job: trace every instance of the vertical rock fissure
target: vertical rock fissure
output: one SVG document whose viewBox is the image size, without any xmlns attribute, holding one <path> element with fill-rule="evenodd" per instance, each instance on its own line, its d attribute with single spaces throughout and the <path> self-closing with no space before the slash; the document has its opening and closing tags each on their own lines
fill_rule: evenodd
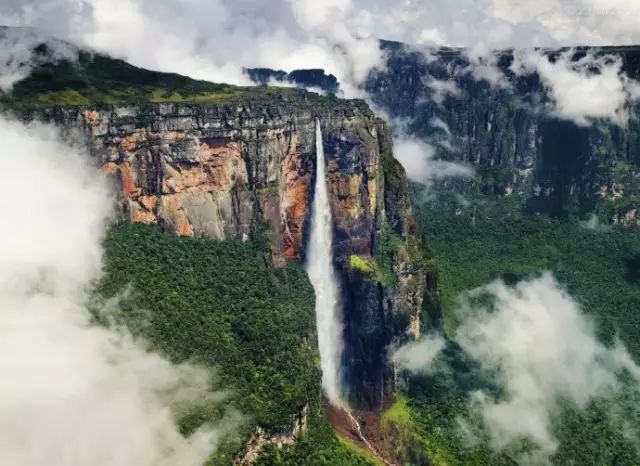
<svg viewBox="0 0 640 466">
<path fill-rule="evenodd" d="M 319 119 L 316 123 L 316 177 L 310 224 L 311 232 L 309 238 L 306 262 L 306 268 L 315 291 L 316 299 L 315 307 L 319 350 L 321 359 L 322 379 L 322 386 L 329 402 L 337 406 L 341 405 L 340 398 L 340 369 L 343 345 L 342 336 L 342 320 L 336 276 L 333 260 L 333 224 L 326 177 L 325 159 L 321 128 Z"/>
</svg>

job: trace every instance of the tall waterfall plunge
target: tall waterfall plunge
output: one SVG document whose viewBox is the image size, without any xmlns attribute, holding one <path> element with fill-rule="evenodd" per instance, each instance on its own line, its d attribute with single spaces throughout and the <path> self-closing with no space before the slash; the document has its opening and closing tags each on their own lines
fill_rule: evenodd
<svg viewBox="0 0 640 466">
<path fill-rule="evenodd" d="M 340 365 L 342 350 L 342 328 L 338 289 L 333 261 L 333 246 L 332 242 L 333 230 L 332 217 L 328 195 L 327 184 L 325 172 L 325 159 L 320 122 L 316 121 L 316 170 L 315 193 L 311 213 L 311 230 L 308 246 L 306 268 L 315 291 L 316 299 L 315 309 L 322 374 L 322 386 L 329 401 L 335 405 L 340 405 Z"/>
</svg>

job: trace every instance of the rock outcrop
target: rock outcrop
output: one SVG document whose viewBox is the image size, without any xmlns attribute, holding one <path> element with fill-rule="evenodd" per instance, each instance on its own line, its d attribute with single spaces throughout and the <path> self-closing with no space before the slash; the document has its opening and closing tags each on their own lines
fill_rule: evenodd
<svg viewBox="0 0 640 466">
<path fill-rule="evenodd" d="M 345 326 L 345 377 L 352 401 L 364 407 L 380 407 L 392 388 L 391 372 L 387 364 L 388 347 L 420 332 L 423 297 L 427 290 L 427 275 L 420 247 L 421 238 L 411 211 L 406 177 L 400 165 L 393 158 L 390 137 L 384 122 L 376 117 L 365 103 L 318 96 L 302 91 L 292 96 L 255 101 L 245 100 L 222 105 L 170 104 L 44 108 L 24 116 L 56 122 L 66 133 L 83 137 L 102 168 L 118 186 L 122 217 L 134 222 L 155 223 L 170 233 L 188 236 L 205 236 L 220 240 L 246 240 L 266 226 L 273 243 L 273 261 L 303 260 L 315 172 L 315 121 L 319 118 L 323 132 L 335 234 L 335 261 L 344 286 Z"/>
<path fill-rule="evenodd" d="M 308 425 L 309 408 L 306 405 L 296 418 L 291 428 L 279 433 L 270 435 L 261 427 L 257 427 L 255 431 L 234 463 L 240 466 L 249 466 L 255 463 L 266 448 L 273 447 L 279 449 L 284 447 L 293 445 L 307 431 Z"/>
</svg>

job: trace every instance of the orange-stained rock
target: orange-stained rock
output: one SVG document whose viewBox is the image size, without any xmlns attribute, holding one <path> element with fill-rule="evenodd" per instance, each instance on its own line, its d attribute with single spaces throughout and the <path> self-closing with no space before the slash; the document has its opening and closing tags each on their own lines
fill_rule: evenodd
<svg viewBox="0 0 640 466">
<path fill-rule="evenodd" d="M 246 163 L 242 155 L 240 143 L 208 139 L 205 139 L 200 141 L 199 152 L 200 159 L 208 176 L 208 182 L 219 189 L 225 189 L 237 181 L 246 182 L 248 179 Z"/>
<path fill-rule="evenodd" d="M 369 211 L 370 215 L 374 216 L 376 211 L 377 205 L 377 183 L 375 179 L 370 179 L 367 184 L 367 188 L 369 201 Z"/>
<path fill-rule="evenodd" d="M 182 202 L 182 195 L 179 194 L 163 196 L 160 201 L 159 212 L 167 225 L 175 234 L 182 236 L 194 236 L 194 232 L 187 216 L 183 209 Z"/>
<path fill-rule="evenodd" d="M 336 176 L 332 176 L 330 180 L 331 184 L 331 190 L 339 206 L 336 210 L 341 216 L 347 216 L 351 219 L 357 219 L 362 213 L 361 195 L 362 175 L 358 175 L 344 176 L 339 174 Z"/>
<path fill-rule="evenodd" d="M 138 132 L 139 133 L 134 133 L 123 138 L 119 146 L 124 150 L 128 152 L 134 152 L 138 147 L 139 142 L 144 141 L 144 135 Z"/>
<path fill-rule="evenodd" d="M 134 202 L 130 202 L 130 220 L 134 222 L 141 223 L 145 223 L 150 224 L 155 222 L 156 218 L 154 213 L 141 207 L 138 203 Z"/>
<path fill-rule="evenodd" d="M 89 110 L 85 112 L 85 119 L 88 124 L 92 126 L 96 126 L 98 123 L 99 117 L 99 113 L 93 110 Z"/>
<path fill-rule="evenodd" d="M 119 173 L 119 167 L 116 163 L 111 162 L 104 164 L 101 168 L 102 172 L 108 175 L 115 175 Z"/>
<path fill-rule="evenodd" d="M 234 209 L 240 209 L 239 218 L 252 218 L 245 203 L 246 194 L 239 196 L 230 192 L 239 186 L 243 186 L 249 181 L 246 165 L 239 142 L 217 139 L 197 139 L 172 131 L 159 134 L 136 132 L 121 138 L 118 143 L 121 156 L 120 161 L 107 163 L 101 168 L 104 173 L 117 176 L 120 183 L 122 196 L 129 201 L 129 217 L 131 221 L 150 223 L 162 221 L 176 234 L 187 236 L 216 232 L 214 236 L 219 239 L 226 239 L 226 232 L 231 232 L 246 240 L 251 225 L 227 226 L 228 219 L 215 217 L 207 220 L 201 216 L 216 211 L 232 213 Z M 182 151 L 171 157 L 153 157 L 153 153 L 170 148 L 171 141 L 177 141 Z M 197 227 L 206 229 L 196 231 L 188 215 L 196 215 Z M 218 193 L 212 197 L 203 197 L 206 193 Z M 140 149 L 143 141 L 145 150 Z M 192 147 L 198 150 L 190 153 Z M 239 191 L 246 192 L 246 187 Z"/>
<path fill-rule="evenodd" d="M 178 225 L 177 230 L 177 234 L 181 236 L 194 236 L 194 233 L 188 220 L 186 216 L 187 215 L 183 215 L 181 216 L 180 216 Z"/>
<path fill-rule="evenodd" d="M 136 184 L 133 173 L 128 163 L 125 163 L 121 165 L 120 164 L 119 169 L 121 178 L 123 194 L 125 198 L 133 198 L 138 196 L 141 194 L 141 190 Z"/>
<path fill-rule="evenodd" d="M 288 186 L 285 192 L 284 208 L 285 212 L 285 256 L 292 258 L 299 257 L 302 248 L 303 232 L 303 225 L 307 217 L 308 211 L 308 201 L 309 187 L 308 180 L 302 179 L 298 179 Z"/>
<path fill-rule="evenodd" d="M 282 162 L 281 175 L 283 182 L 283 189 L 281 203 L 281 213 L 283 221 L 283 243 L 284 255 L 289 258 L 296 258 L 300 257 L 303 246 L 304 233 L 303 228 L 309 213 L 310 176 L 301 174 L 302 170 L 302 163 L 299 137 L 294 131 L 292 135 L 288 150 Z"/>
<path fill-rule="evenodd" d="M 141 194 L 141 189 L 137 186 L 129 164 L 125 162 L 119 165 L 113 162 L 109 162 L 101 167 L 102 172 L 111 176 L 118 176 L 120 183 L 123 197 L 128 199 L 135 198 Z"/>
<path fill-rule="evenodd" d="M 178 193 L 195 189 L 200 192 L 228 190 L 235 182 L 246 182 L 248 178 L 245 161 L 244 161 L 239 143 L 233 142 L 223 142 L 212 140 L 200 140 L 198 148 L 198 162 L 177 162 L 163 161 L 165 176 L 162 183 L 163 193 Z"/>
<path fill-rule="evenodd" d="M 140 196 L 138 200 L 141 205 L 148 211 L 153 211 L 155 208 L 157 204 L 157 198 L 154 196 Z"/>
</svg>

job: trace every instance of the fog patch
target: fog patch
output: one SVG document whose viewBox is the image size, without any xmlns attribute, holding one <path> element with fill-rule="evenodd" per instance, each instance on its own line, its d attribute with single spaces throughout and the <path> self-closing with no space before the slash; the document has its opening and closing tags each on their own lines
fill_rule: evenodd
<svg viewBox="0 0 640 466">
<path fill-rule="evenodd" d="M 442 80 L 436 79 L 432 77 L 429 77 L 424 80 L 425 86 L 432 91 L 430 97 L 437 105 L 442 105 L 447 97 L 460 97 L 462 92 L 454 79 Z"/>
<path fill-rule="evenodd" d="M 15 83 L 29 76 L 33 67 L 45 61 L 54 62 L 65 58 L 74 60 L 77 52 L 69 45 L 57 40 L 40 36 L 30 29 L 14 28 L 0 28 L 0 91 L 9 92 Z M 46 44 L 47 49 L 37 53 L 36 48 L 42 44 Z"/>
<path fill-rule="evenodd" d="M 459 163 L 438 159 L 436 157 L 436 150 L 433 144 L 430 144 L 412 137 L 400 137 L 394 139 L 394 153 L 396 158 L 403 166 L 410 180 L 424 184 L 428 189 L 438 180 L 453 178 L 472 178 L 474 175 L 474 171 L 470 166 Z"/>
<path fill-rule="evenodd" d="M 352 1 L 274 0 L 267 2 L 259 0 L 212 0 L 207 2 L 176 0 L 59 0 L 6 0 L 0 8 L 0 23 L 36 27 L 48 33 L 109 55 L 120 57 L 138 66 L 160 71 L 179 73 L 193 78 L 239 85 L 252 84 L 242 69 L 258 67 L 287 70 L 321 68 L 337 76 L 346 94 L 357 91 L 357 85 L 364 79 L 371 68 L 382 64 L 378 41 L 371 35 L 370 18 L 366 11 L 356 8 Z"/>
<path fill-rule="evenodd" d="M 206 425 L 185 436 L 176 425 L 176 417 L 192 406 L 219 403 L 222 396 L 211 391 L 211 373 L 189 364 L 175 365 L 149 350 L 123 329 L 96 326 L 87 307 L 92 287 L 101 274 L 102 242 L 106 227 L 112 217 L 112 201 L 109 189 L 97 168 L 88 164 L 89 157 L 79 149 L 60 142 L 51 128 L 35 125 L 27 126 L 0 118 L 0 156 L 5 176 L 0 186 L 0 210 L 3 220 L 0 244 L 0 410 L 0 464 L 16 466 L 140 466 L 201 465 L 216 447 L 223 432 L 234 424 L 230 420 L 225 427 Z"/>
<path fill-rule="evenodd" d="M 487 50 L 468 49 L 464 52 L 469 60 L 470 64 L 465 70 L 466 73 L 470 73 L 476 81 L 486 81 L 493 87 L 505 89 L 511 89 L 512 85 L 498 65 L 499 57 L 497 53 Z"/>
<path fill-rule="evenodd" d="M 596 232 L 607 232 L 612 230 L 611 225 L 608 225 L 601 222 L 599 217 L 595 214 L 591 214 L 587 219 L 579 222 L 579 226 L 584 229 Z"/>
<path fill-rule="evenodd" d="M 561 54 L 554 62 L 541 51 L 521 51 L 515 54 L 515 59 L 511 69 L 518 75 L 537 73 L 546 89 L 549 91 L 551 100 L 550 112 L 560 118 L 570 120 L 579 125 L 586 126 L 596 119 L 607 119 L 620 125 L 626 125 L 629 116 L 627 105 L 628 101 L 635 98 L 637 93 L 637 84 L 628 78 L 622 71 L 622 62 L 619 57 L 609 56 L 596 57 L 590 53 L 578 60 L 573 60 L 572 56 L 574 52 L 570 50 Z"/>
<path fill-rule="evenodd" d="M 540 448 L 541 461 L 555 452 L 558 444 L 551 430 L 552 415 L 559 410 L 561 400 L 567 400 L 582 408 L 596 398 L 613 396 L 621 387 L 619 372 L 627 370 L 637 379 L 638 369 L 621 343 L 609 349 L 598 341 L 592 321 L 582 313 L 578 305 L 559 285 L 549 272 L 541 277 L 510 287 L 500 280 L 470 293 L 458 311 L 464 320 L 456 335 L 456 341 L 488 370 L 498 374 L 505 392 L 503 398 L 497 399 L 482 391 L 474 395 L 473 402 L 489 430 L 494 449 L 501 450 L 523 437 L 530 439 Z M 482 294 L 489 296 L 492 302 L 484 307 L 476 299 Z"/>
<path fill-rule="evenodd" d="M 550 272 L 510 287 L 500 280 L 462 295 L 457 311 L 461 323 L 453 340 L 489 374 L 494 374 L 503 389 L 500 395 L 477 389 L 471 396 L 470 409 L 480 417 L 489 434 L 491 447 L 496 451 L 516 451 L 520 464 L 548 464 L 559 445 L 552 429 L 554 418 L 561 411 L 563 403 L 568 402 L 580 409 L 586 408 L 590 402 L 604 399 L 616 406 L 616 399 L 621 396 L 624 385 L 623 376 L 635 386 L 640 380 L 640 370 L 620 341 L 609 348 L 598 341 L 592 320 L 583 314 L 579 306 L 556 281 Z M 438 345 L 430 344 L 430 337 L 421 343 L 414 343 L 400 349 L 394 354 L 413 355 L 404 367 L 413 372 L 425 372 L 429 369 Z M 525 453 L 517 453 L 519 442 L 526 438 L 537 447 Z M 473 431 L 471 420 L 460 418 L 462 430 L 470 435 Z M 630 438 L 638 438 L 632 427 L 624 435 Z M 619 414 L 613 408 L 610 413 L 611 419 Z M 416 357 L 417 348 L 422 348 L 420 357 Z"/>
<path fill-rule="evenodd" d="M 266 86 L 271 87 L 289 88 L 298 89 L 304 89 L 311 92 L 324 96 L 328 94 L 325 90 L 317 86 L 305 86 L 290 80 L 279 80 L 275 78 L 271 77 L 265 84 Z"/>
<path fill-rule="evenodd" d="M 431 371 L 433 362 L 440 353 L 446 347 L 446 342 L 443 336 L 438 334 L 430 334 L 417 341 L 408 343 L 394 351 L 391 356 L 391 360 L 398 368 L 408 370 L 412 372 L 419 373 L 423 372 L 427 373 Z"/>
</svg>

